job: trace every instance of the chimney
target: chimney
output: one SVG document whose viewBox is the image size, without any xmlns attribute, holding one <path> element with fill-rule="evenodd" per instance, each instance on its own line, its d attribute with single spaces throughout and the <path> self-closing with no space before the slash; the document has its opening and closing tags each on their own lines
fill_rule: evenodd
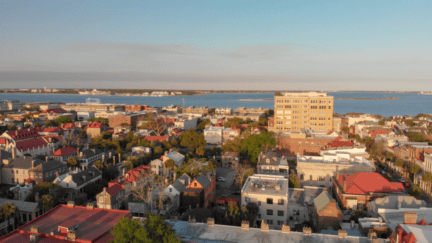
<svg viewBox="0 0 432 243">
<path fill-rule="evenodd" d="M 88 143 L 87 145 L 87 149 L 90 149 L 90 145 Z"/>
<path fill-rule="evenodd" d="M 53 147 L 53 154 L 56 150 L 55 147 Z"/>
<path fill-rule="evenodd" d="M 56 178 L 60 177 L 59 176 L 59 171 L 56 171 Z"/>
<path fill-rule="evenodd" d="M 76 235 L 75 231 L 68 231 L 67 236 L 67 240 L 70 241 L 76 241 Z"/>
<path fill-rule="evenodd" d="M 81 154 L 80 153 L 80 150 L 78 146 L 77 151 L 77 155 Z"/>
<path fill-rule="evenodd" d="M 39 230 L 37 229 L 39 229 L 37 225 L 32 225 L 31 228 L 31 233 L 33 233 L 38 234 L 39 232 Z"/>
<path fill-rule="evenodd" d="M 269 225 L 267 223 L 266 224 L 264 220 L 262 220 L 261 225 L 261 231 L 269 231 Z"/>
<path fill-rule="evenodd" d="M 45 158 L 46 163 L 47 161 L 48 163 L 49 158 L 47 155 Z"/>
<path fill-rule="evenodd" d="M 79 171 L 79 168 L 77 166 L 76 168 L 76 173 L 80 172 Z"/>
<path fill-rule="evenodd" d="M 112 152 L 109 152 L 109 158 L 113 157 L 112 156 Z"/>
<path fill-rule="evenodd" d="M 215 221 L 214 218 L 208 218 L 207 221 L 207 225 L 210 226 L 214 226 L 215 225 Z"/>
<path fill-rule="evenodd" d="M 119 163 L 121 163 L 121 154 L 119 152 L 118 157 Z"/>
<path fill-rule="evenodd" d="M 16 157 L 16 148 L 12 148 L 12 158 L 15 159 Z"/>
<path fill-rule="evenodd" d="M 113 165 L 115 165 L 116 161 L 115 163 L 115 158 L 117 157 L 113 156 Z"/>
<path fill-rule="evenodd" d="M 72 207 L 72 209 L 75 205 L 75 202 L 73 201 L 68 201 L 67 204 L 68 207 Z"/>
<path fill-rule="evenodd" d="M 168 153 L 168 151 L 165 151 L 164 153 L 165 157 Z"/>
<path fill-rule="evenodd" d="M 312 234 L 312 229 L 309 227 L 303 227 L 303 233 L 304 235 L 308 235 Z"/>
<path fill-rule="evenodd" d="M 345 230 L 340 230 L 342 229 L 338 230 L 338 238 L 347 238 L 348 236 L 347 231 Z"/>
<path fill-rule="evenodd" d="M 94 209 L 94 204 L 92 203 L 87 203 L 87 206 L 86 204 L 87 209 L 92 210 Z"/>
<path fill-rule="evenodd" d="M 122 169 L 122 176 L 124 176 L 126 172 L 126 168 L 124 166 Z"/>
<path fill-rule="evenodd" d="M 83 163 L 82 167 L 82 171 L 86 170 L 85 169 L 85 165 Z"/>
<path fill-rule="evenodd" d="M 31 163 L 32 168 L 36 167 L 35 166 L 35 160 L 32 160 Z"/>
<path fill-rule="evenodd" d="M 367 238 L 370 240 L 372 240 L 377 237 L 377 236 L 376 232 L 372 229 L 369 229 L 369 234 L 368 232 Z"/>
<path fill-rule="evenodd" d="M 250 224 L 249 221 L 245 220 L 244 219 L 241 223 L 241 228 L 244 229 L 248 230 L 250 228 Z"/>
<path fill-rule="evenodd" d="M 410 211 L 405 211 L 404 214 L 404 219 L 403 223 L 406 224 L 417 224 L 417 222 L 418 216 L 416 212 Z"/>
<path fill-rule="evenodd" d="M 39 201 L 39 194 L 37 191 L 35 194 L 35 202 L 38 203 Z"/>
<path fill-rule="evenodd" d="M 290 233 L 290 226 L 286 224 L 283 224 L 282 227 L 282 233 Z"/>
<path fill-rule="evenodd" d="M 72 167 L 69 167 L 69 172 L 73 171 L 72 170 Z"/>
</svg>

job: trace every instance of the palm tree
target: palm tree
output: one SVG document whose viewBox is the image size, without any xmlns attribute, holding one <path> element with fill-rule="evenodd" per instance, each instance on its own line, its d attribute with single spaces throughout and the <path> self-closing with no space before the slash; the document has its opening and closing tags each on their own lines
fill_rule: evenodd
<svg viewBox="0 0 432 243">
<path fill-rule="evenodd" d="M 10 222 L 10 218 L 11 218 L 16 214 L 17 210 L 16 206 L 14 204 L 10 203 L 7 203 L 3 205 L 0 210 L 0 214 L 4 216 L 4 218 L 8 219 L 8 227 L 9 229 Z"/>
</svg>

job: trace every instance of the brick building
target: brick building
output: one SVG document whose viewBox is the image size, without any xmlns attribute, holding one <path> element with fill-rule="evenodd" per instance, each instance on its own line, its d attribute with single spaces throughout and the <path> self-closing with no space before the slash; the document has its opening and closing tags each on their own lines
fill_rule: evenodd
<svg viewBox="0 0 432 243">
<path fill-rule="evenodd" d="M 44 161 L 36 165 L 32 162 L 32 168 L 28 170 L 29 178 L 32 179 L 37 183 L 46 182 L 53 182 L 55 179 L 57 177 L 68 172 L 68 168 L 66 164 L 66 163 L 55 160 L 49 160 L 47 156 L 46 162 Z"/>
<path fill-rule="evenodd" d="M 315 136 L 309 136 L 303 133 L 292 133 L 288 135 L 283 134 L 278 137 L 278 148 L 281 150 L 288 150 L 292 153 L 301 155 L 316 154 L 320 154 L 321 148 L 334 141 L 335 137 L 329 136 L 321 136 L 323 137 Z"/>
<path fill-rule="evenodd" d="M 25 242 L 37 242 L 41 243 L 56 242 L 87 242 L 96 243 L 109 242 L 115 238 L 111 233 L 111 231 L 121 218 L 131 217 L 130 211 L 122 210 L 115 210 L 95 208 L 91 203 L 86 206 L 75 206 L 75 202 L 71 201 L 66 205 L 62 204 L 52 209 L 46 213 L 26 224 L 25 224 L 9 234 L 0 238 L 0 242 L 6 243 Z"/>
<path fill-rule="evenodd" d="M 335 230 L 339 228 L 339 222 L 343 222 L 343 214 L 338 205 L 335 199 L 333 199 L 327 191 L 324 191 L 314 199 L 314 209 L 313 211 L 314 215 L 314 219 L 315 231 L 319 232 L 324 229 L 331 227 Z"/>
<path fill-rule="evenodd" d="M 104 124 L 96 121 L 95 121 L 91 123 L 85 128 L 88 138 L 90 139 L 94 137 L 98 136 L 106 130 L 107 128 Z"/>
<path fill-rule="evenodd" d="M 130 114 L 113 116 L 109 117 L 109 123 L 110 127 L 115 127 L 123 125 L 121 124 L 126 124 L 130 126 L 136 127 L 138 122 L 138 120 L 144 119 L 146 116 L 146 114 L 140 113 L 134 113 Z"/>
<path fill-rule="evenodd" d="M 351 175 L 337 175 L 333 181 L 333 190 L 340 205 L 345 209 L 350 209 L 355 210 L 358 208 L 364 208 L 370 200 L 390 195 L 403 195 L 405 191 L 403 184 L 399 182 L 390 182 L 380 174 L 375 172 L 372 173 L 363 172 Z"/>
<path fill-rule="evenodd" d="M 394 147 L 394 153 L 397 158 L 403 159 L 409 162 L 411 165 L 416 163 L 415 159 L 422 161 L 424 161 L 424 153 L 432 153 L 432 146 L 414 145 L 399 145 L 401 146 Z"/>
<path fill-rule="evenodd" d="M 189 206 L 189 205 L 193 208 L 197 207 L 198 204 L 200 208 L 201 207 L 208 207 L 211 202 L 215 201 L 216 179 L 215 175 L 210 176 L 206 176 L 202 174 L 194 179 L 186 188 L 183 195 L 182 201 L 184 206 Z"/>
<path fill-rule="evenodd" d="M 146 105 L 142 105 L 137 104 L 133 105 L 126 105 L 125 107 L 125 111 L 140 111 L 147 110 L 148 108 L 148 106 Z"/>
</svg>

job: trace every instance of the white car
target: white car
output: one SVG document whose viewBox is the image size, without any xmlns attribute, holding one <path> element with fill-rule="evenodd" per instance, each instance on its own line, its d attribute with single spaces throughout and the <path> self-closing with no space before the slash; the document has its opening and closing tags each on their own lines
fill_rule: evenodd
<svg viewBox="0 0 432 243">
<path fill-rule="evenodd" d="M 226 181 L 224 177 L 219 177 L 218 176 L 217 181 L 224 182 Z"/>
</svg>

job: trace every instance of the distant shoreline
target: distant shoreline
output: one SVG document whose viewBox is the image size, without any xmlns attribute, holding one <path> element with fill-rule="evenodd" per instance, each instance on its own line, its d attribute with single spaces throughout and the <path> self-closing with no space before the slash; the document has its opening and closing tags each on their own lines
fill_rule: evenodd
<svg viewBox="0 0 432 243">
<path fill-rule="evenodd" d="M 377 98 L 370 98 L 352 97 L 347 97 L 345 98 L 333 98 L 336 100 L 400 100 L 403 98 L 395 97 Z M 275 99 L 238 99 L 238 101 L 272 101 Z"/>
</svg>

